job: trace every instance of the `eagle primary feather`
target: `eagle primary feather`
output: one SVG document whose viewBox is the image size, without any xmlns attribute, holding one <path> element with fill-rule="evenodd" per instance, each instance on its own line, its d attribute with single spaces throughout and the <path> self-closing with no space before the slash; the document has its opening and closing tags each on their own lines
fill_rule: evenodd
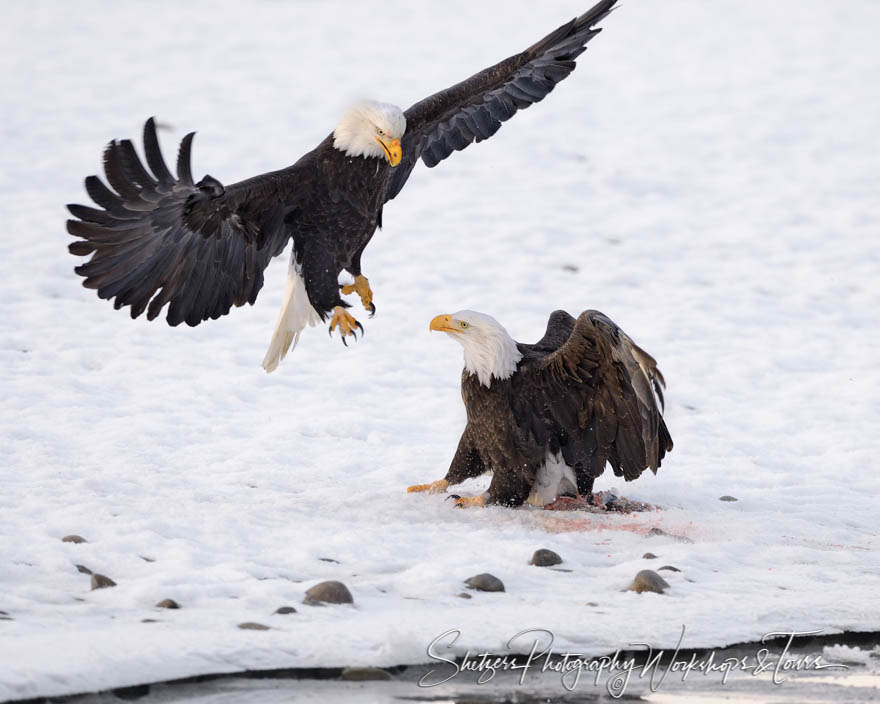
<svg viewBox="0 0 880 704">
<path fill-rule="evenodd" d="M 365 308 L 374 313 L 372 290 L 361 271 L 361 255 L 382 221 L 383 205 L 398 195 L 419 159 L 431 168 L 454 152 L 491 136 L 519 110 L 541 100 L 575 68 L 575 60 L 599 31 L 593 26 L 609 13 L 617 0 L 603 0 L 585 14 L 565 24 L 525 50 L 411 106 L 406 112 L 385 103 L 362 101 L 350 107 L 332 134 L 291 166 L 227 186 L 209 175 L 195 182 L 191 166 L 193 132 L 182 138 L 174 176 L 162 156 L 153 119 L 147 120 L 143 135 L 146 168 L 129 140 L 112 141 L 104 152 L 104 171 L 109 187 L 96 176 L 86 178 L 86 191 L 99 208 L 70 204 L 69 233 L 79 239 L 69 246 L 72 254 L 91 258 L 74 269 L 101 298 L 113 300 L 116 308 L 129 306 L 132 317 L 156 318 L 167 304 L 167 323 L 193 325 L 228 314 L 231 307 L 254 303 L 263 283 L 263 270 L 293 240 L 289 278 L 282 309 L 263 367 L 273 370 L 306 325 L 330 318 L 330 330 L 339 327 L 344 339 L 361 327 L 340 295 L 357 291 Z M 340 292 L 338 278 L 343 269 L 356 278 Z"/>
<path fill-rule="evenodd" d="M 606 316 L 597 311 L 585 311 L 576 320 L 563 310 L 551 314 L 544 337 L 533 345 L 516 342 L 493 317 L 471 311 L 461 311 L 452 315 L 436 316 L 430 329 L 446 332 L 465 347 L 465 369 L 462 375 L 462 393 L 468 421 L 445 479 L 433 484 L 410 487 L 414 491 L 443 489 L 489 470 L 494 474 L 485 500 L 490 503 L 517 506 L 528 500 L 540 475 L 551 467 L 558 477 L 572 476 L 578 493 L 590 494 L 594 481 L 610 463 L 614 473 L 628 481 L 638 478 L 646 468 L 656 472 L 673 443 L 662 415 L 661 376 L 655 361 Z M 511 365 L 511 349 L 516 351 L 516 361 Z"/>
</svg>

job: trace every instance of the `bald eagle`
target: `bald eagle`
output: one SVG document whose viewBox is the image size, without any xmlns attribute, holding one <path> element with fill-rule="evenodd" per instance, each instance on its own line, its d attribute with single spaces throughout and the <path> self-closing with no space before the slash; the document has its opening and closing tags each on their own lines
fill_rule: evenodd
<svg viewBox="0 0 880 704">
<path fill-rule="evenodd" d="M 589 309 L 576 319 L 561 309 L 551 314 L 544 337 L 535 344 L 517 343 L 493 317 L 469 310 L 434 317 L 429 329 L 446 333 L 464 347 L 465 366 L 462 375 L 462 393 L 468 421 L 445 479 L 410 487 L 409 492 L 437 492 L 490 470 L 494 473 L 487 493 L 476 497 L 456 498 L 457 506 L 497 504 L 513 507 L 526 503 L 545 507 L 563 495 L 590 496 L 594 482 L 609 462 L 615 474 L 628 481 L 638 478 L 647 467 L 656 472 L 673 443 L 662 414 L 664 380 L 654 360 L 604 314 Z"/>
<path fill-rule="evenodd" d="M 109 187 L 96 175 L 85 179 L 86 191 L 99 208 L 71 204 L 67 232 L 80 239 L 69 246 L 73 255 L 92 257 L 74 269 L 102 299 L 113 299 L 115 308 L 129 306 L 133 319 L 145 312 L 152 321 L 168 303 L 167 323 L 193 325 L 227 314 L 232 307 L 255 302 L 267 263 L 293 240 L 287 286 L 277 324 L 262 366 L 272 372 L 306 327 L 328 319 L 330 334 L 338 327 L 343 341 L 363 328 L 340 295 L 358 294 L 365 309 L 374 314 L 373 292 L 361 269 L 361 257 L 377 227 L 382 228 L 383 206 L 399 194 L 419 159 L 431 168 L 454 152 L 490 137 L 519 110 L 541 100 L 575 69 L 575 60 L 599 31 L 593 26 L 609 13 L 616 0 L 603 0 L 585 14 L 562 25 L 529 48 L 401 111 L 397 106 L 362 100 L 347 110 L 331 134 L 291 166 L 226 186 L 208 174 L 195 182 L 191 167 L 192 132 L 182 139 L 174 175 L 161 156 L 154 119 L 147 120 L 143 133 L 147 170 L 130 140 L 112 141 L 104 151 L 104 170 Z M 339 286 L 338 278 L 343 269 L 353 277 L 353 283 Z"/>
</svg>

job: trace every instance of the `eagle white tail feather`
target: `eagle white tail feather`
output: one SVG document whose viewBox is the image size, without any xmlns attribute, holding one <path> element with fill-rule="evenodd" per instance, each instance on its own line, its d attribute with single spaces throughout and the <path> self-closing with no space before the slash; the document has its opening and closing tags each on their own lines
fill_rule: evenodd
<svg viewBox="0 0 880 704">
<path fill-rule="evenodd" d="M 302 331 L 307 325 L 314 326 L 320 321 L 320 317 L 311 305 L 306 294 L 304 281 L 291 260 L 286 287 L 281 308 L 273 335 L 262 365 L 267 373 L 274 371 L 293 345 L 294 350 Z"/>
</svg>

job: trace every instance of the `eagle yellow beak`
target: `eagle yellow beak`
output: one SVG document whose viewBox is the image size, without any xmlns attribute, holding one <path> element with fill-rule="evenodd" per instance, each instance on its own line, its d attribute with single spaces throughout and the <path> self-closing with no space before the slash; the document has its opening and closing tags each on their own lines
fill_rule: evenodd
<svg viewBox="0 0 880 704">
<path fill-rule="evenodd" d="M 429 328 L 430 331 L 441 331 L 443 332 L 460 334 L 461 331 L 454 327 L 452 323 L 452 316 L 447 314 L 448 315 L 439 315 L 432 319 Z"/>
<path fill-rule="evenodd" d="M 402 156 L 402 149 L 400 139 L 395 139 L 387 140 L 376 136 L 376 140 L 380 145 L 385 153 L 387 160 L 392 167 L 396 166 L 400 163 Z"/>
</svg>

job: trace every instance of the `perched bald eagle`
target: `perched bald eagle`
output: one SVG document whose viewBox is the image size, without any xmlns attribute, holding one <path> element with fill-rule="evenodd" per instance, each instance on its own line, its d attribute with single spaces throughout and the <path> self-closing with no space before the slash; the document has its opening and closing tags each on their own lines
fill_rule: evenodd
<svg viewBox="0 0 880 704">
<path fill-rule="evenodd" d="M 490 470 L 494 473 L 487 494 L 456 500 L 459 506 L 494 504 L 517 506 L 526 502 L 540 506 L 551 504 L 561 495 L 590 496 L 595 478 L 601 475 L 608 461 L 616 475 L 628 481 L 638 478 L 647 467 L 655 473 L 673 443 L 662 414 L 664 380 L 654 360 L 605 315 L 596 311 L 584 311 L 576 320 L 563 310 L 551 314 L 544 337 L 535 344 L 517 343 L 492 316 L 466 310 L 450 315 L 436 316 L 429 329 L 444 332 L 463 345 L 465 365 L 462 375 L 462 393 L 468 420 L 446 477 L 432 483 L 409 487 L 408 492 L 437 492 Z"/>
<path fill-rule="evenodd" d="M 490 137 L 519 110 L 541 100 L 575 69 L 575 60 L 599 31 L 593 26 L 609 13 L 616 0 L 603 0 L 585 14 L 561 26 L 529 48 L 403 111 L 392 105 L 365 100 L 350 107 L 329 137 L 291 166 L 227 186 L 210 176 L 194 181 L 191 166 L 192 132 L 181 141 L 175 175 L 168 169 L 160 151 L 153 118 L 145 124 L 143 139 L 148 170 L 141 162 L 130 140 L 112 141 L 104 151 L 104 169 L 110 189 L 95 175 L 85 179 L 86 191 L 100 209 L 70 204 L 69 234 L 81 239 L 69 246 L 72 254 L 92 257 L 74 270 L 104 299 L 114 299 L 114 307 L 130 306 L 133 319 L 145 312 L 152 321 L 168 303 L 167 323 L 193 325 L 227 314 L 232 307 L 255 302 L 267 263 L 293 240 L 287 287 L 276 328 L 262 366 L 272 372 L 305 327 L 330 318 L 330 332 L 339 327 L 343 339 L 363 329 L 339 294 L 357 293 L 365 309 L 375 313 L 372 290 L 361 270 L 362 253 L 382 220 L 384 204 L 398 195 L 419 159 L 431 168 L 455 151 Z M 354 283 L 340 287 L 337 279 L 343 269 L 354 277 Z"/>
</svg>

